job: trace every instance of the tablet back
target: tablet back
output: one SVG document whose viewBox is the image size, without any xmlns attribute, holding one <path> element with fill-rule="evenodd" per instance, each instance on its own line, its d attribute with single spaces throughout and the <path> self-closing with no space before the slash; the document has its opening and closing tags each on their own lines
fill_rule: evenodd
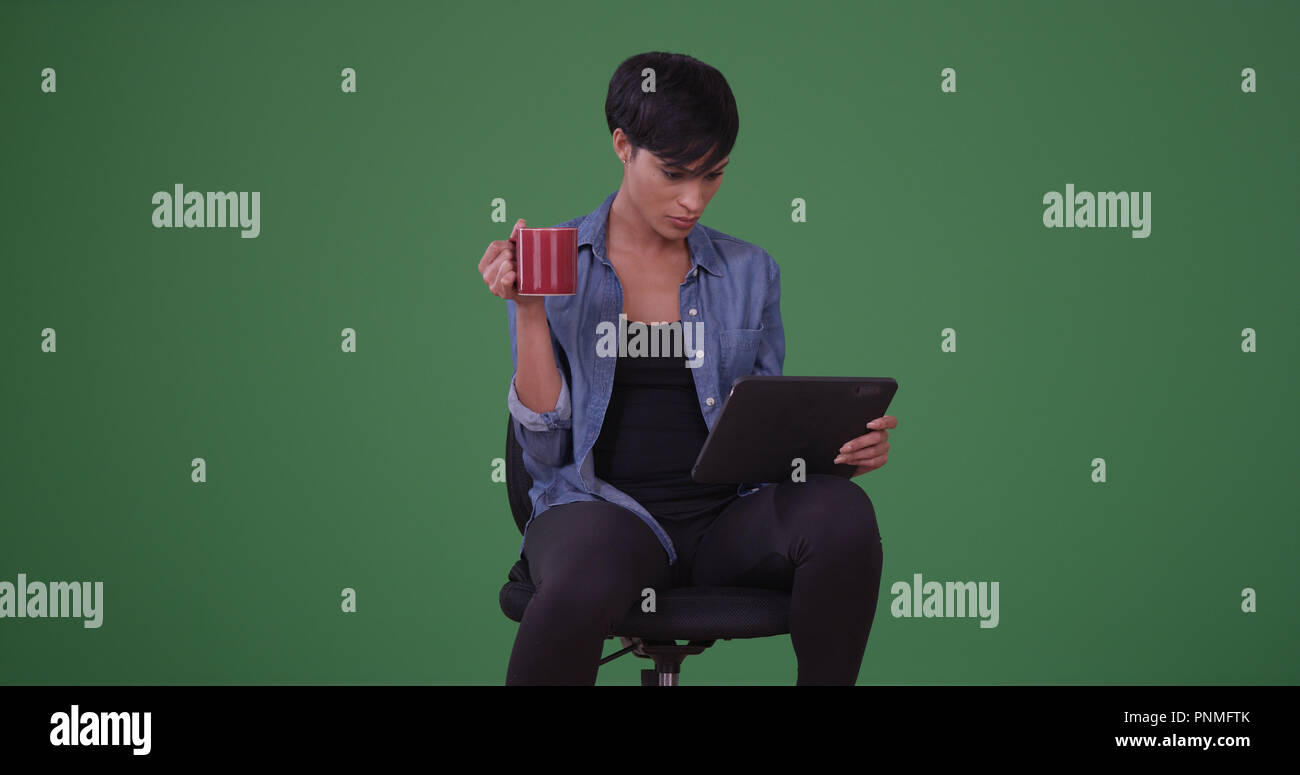
<svg viewBox="0 0 1300 775">
<path fill-rule="evenodd" d="M 843 443 L 869 432 L 866 423 L 885 415 L 899 385 L 893 378 L 770 376 L 747 375 L 736 380 L 723 405 L 721 414 L 703 445 L 691 475 L 699 483 L 757 483 L 789 481 L 796 470 L 795 458 L 802 458 L 804 475 L 820 473 L 851 477 L 854 465 L 832 463 Z"/>
</svg>

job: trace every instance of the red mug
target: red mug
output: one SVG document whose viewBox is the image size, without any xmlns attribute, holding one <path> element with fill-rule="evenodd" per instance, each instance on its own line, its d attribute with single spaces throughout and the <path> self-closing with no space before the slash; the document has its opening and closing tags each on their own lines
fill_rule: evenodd
<svg viewBox="0 0 1300 775">
<path fill-rule="evenodd" d="M 567 295 L 576 295 L 577 253 L 578 227 L 547 227 L 543 228 L 521 228 L 516 239 L 510 241 L 515 244 L 518 294 L 526 296 Z"/>
</svg>

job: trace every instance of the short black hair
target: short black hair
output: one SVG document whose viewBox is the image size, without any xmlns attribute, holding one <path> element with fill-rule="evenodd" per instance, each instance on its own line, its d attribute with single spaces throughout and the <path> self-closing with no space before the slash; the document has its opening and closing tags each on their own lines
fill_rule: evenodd
<svg viewBox="0 0 1300 775">
<path fill-rule="evenodd" d="M 633 154 L 642 147 L 661 157 L 671 166 L 684 169 L 715 147 L 713 155 L 697 170 L 696 175 L 706 174 L 732 151 L 738 132 L 738 116 L 735 99 L 725 78 L 717 69 L 688 55 L 663 52 L 648 52 L 629 57 L 618 66 L 610 80 L 605 109 L 610 134 L 621 127 L 633 146 Z M 643 91 L 642 83 L 648 78 L 641 73 L 646 68 L 653 68 L 655 91 Z"/>
</svg>

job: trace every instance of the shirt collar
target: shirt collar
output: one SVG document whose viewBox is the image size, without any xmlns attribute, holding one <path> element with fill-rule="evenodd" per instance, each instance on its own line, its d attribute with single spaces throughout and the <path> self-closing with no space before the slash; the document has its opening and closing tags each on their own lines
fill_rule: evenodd
<svg viewBox="0 0 1300 775">
<path fill-rule="evenodd" d="M 593 212 L 586 216 L 579 225 L 578 238 L 579 248 L 583 245 L 590 245 L 595 256 L 605 264 L 612 267 L 606 256 L 606 228 L 610 209 L 618 191 L 616 190 L 607 196 L 603 203 Z M 724 276 L 723 263 L 715 251 L 711 240 L 700 223 L 696 222 L 687 236 L 692 272 L 697 266 L 719 277 Z"/>
</svg>

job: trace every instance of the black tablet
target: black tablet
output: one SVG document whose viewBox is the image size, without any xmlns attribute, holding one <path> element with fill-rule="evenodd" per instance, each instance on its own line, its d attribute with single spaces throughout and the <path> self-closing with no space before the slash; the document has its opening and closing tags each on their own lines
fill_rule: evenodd
<svg viewBox="0 0 1300 775">
<path fill-rule="evenodd" d="M 851 477 L 855 466 L 832 462 L 845 442 L 870 432 L 867 423 L 885 415 L 898 386 L 894 378 L 811 377 L 746 375 L 736 380 L 722 407 L 721 414 L 709 434 L 692 469 L 692 478 L 699 483 L 760 483 L 790 481 L 797 468 L 795 458 L 802 458 L 805 476 L 817 473 Z"/>
</svg>

